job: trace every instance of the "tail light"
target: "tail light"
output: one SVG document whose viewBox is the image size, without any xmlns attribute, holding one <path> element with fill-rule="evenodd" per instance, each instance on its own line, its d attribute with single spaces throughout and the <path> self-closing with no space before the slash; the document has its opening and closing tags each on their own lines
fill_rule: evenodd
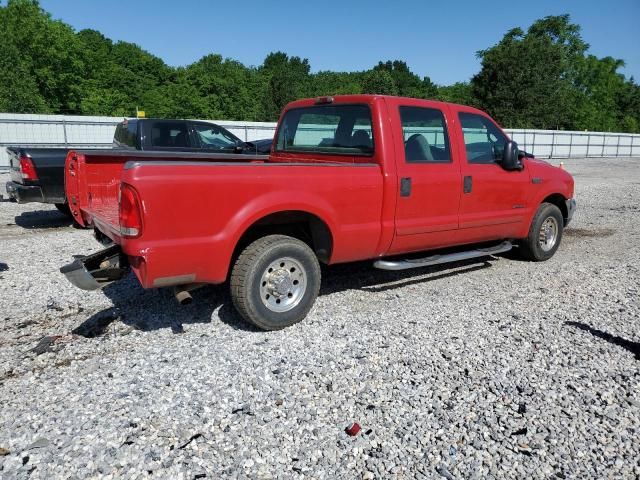
<svg viewBox="0 0 640 480">
<path fill-rule="evenodd" d="M 141 235 L 142 229 L 142 224 L 141 205 L 138 194 L 133 187 L 123 183 L 120 189 L 119 216 L 120 232 L 122 236 L 130 238 L 135 238 Z"/>
<path fill-rule="evenodd" d="M 21 173 L 23 180 L 27 180 L 32 181 L 38 180 L 37 173 L 31 158 L 27 156 L 21 156 L 19 162 L 20 160 L 20 167 Z"/>
</svg>

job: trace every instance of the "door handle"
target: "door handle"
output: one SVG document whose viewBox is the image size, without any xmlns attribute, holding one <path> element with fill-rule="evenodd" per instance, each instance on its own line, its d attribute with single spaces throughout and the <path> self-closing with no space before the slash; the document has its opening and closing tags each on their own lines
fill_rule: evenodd
<svg viewBox="0 0 640 480">
<path fill-rule="evenodd" d="M 466 193 L 471 193 L 472 189 L 472 177 L 470 176 L 464 176 L 463 185 L 463 192 Z"/>
<path fill-rule="evenodd" d="M 405 177 L 400 179 L 400 196 L 403 197 L 409 197 L 411 194 L 411 186 L 412 186 L 410 177 Z"/>
</svg>

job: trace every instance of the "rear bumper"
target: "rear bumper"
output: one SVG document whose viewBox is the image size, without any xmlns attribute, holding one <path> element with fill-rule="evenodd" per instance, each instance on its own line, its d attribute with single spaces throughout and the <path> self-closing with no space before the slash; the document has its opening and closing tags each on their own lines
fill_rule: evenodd
<svg viewBox="0 0 640 480">
<path fill-rule="evenodd" d="M 576 202 L 577 201 L 573 198 L 566 200 L 567 212 L 567 219 L 566 217 L 565 227 L 569 224 L 572 219 L 575 212 L 577 206 Z"/>
<path fill-rule="evenodd" d="M 129 268 L 126 256 L 122 254 L 121 249 L 119 245 L 111 245 L 105 249 L 90 255 L 84 257 L 78 258 L 72 262 L 60 268 L 60 270 L 73 285 L 84 290 L 96 290 L 122 278 L 128 272 Z"/>
<path fill-rule="evenodd" d="M 6 190 L 10 198 L 14 199 L 19 203 L 39 202 L 44 204 L 44 196 L 40 186 L 26 186 L 12 181 L 6 182 Z"/>
</svg>

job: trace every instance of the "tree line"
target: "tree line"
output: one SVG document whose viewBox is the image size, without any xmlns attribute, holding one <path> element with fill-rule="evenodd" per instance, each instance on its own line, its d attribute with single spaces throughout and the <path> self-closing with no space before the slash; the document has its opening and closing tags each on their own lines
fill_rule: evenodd
<svg viewBox="0 0 640 480">
<path fill-rule="evenodd" d="M 77 31 L 60 20 L 55 20 L 34 0 L 9 0 L 5 6 L 0 5 L 0 111 L 19 113 L 56 113 L 87 115 L 134 116 L 138 107 L 152 117 L 229 119 L 253 121 L 274 121 L 286 103 L 298 98 L 355 93 L 376 93 L 442 100 L 476 106 L 488 112 L 503 125 L 512 128 L 528 128 L 631 132 L 640 132 L 640 86 L 619 72 L 625 62 L 611 57 L 599 58 L 588 53 L 589 47 L 581 37 L 580 26 L 572 23 L 568 15 L 550 16 L 536 21 L 526 30 L 515 28 L 507 32 L 498 44 L 477 52 L 481 65 L 480 71 L 469 81 L 446 86 L 434 84 L 429 77 L 418 77 L 403 60 L 382 61 L 368 70 L 355 72 L 312 71 L 308 60 L 280 52 L 270 53 L 260 66 L 248 66 L 216 54 L 210 54 L 185 67 L 172 67 L 135 44 L 112 40 L 93 29 Z"/>
</svg>

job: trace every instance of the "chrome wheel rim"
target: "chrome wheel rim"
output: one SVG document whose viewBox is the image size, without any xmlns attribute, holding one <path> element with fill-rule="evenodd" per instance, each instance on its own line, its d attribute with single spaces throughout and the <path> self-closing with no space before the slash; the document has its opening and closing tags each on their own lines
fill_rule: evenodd
<svg viewBox="0 0 640 480">
<path fill-rule="evenodd" d="M 307 276 L 306 271 L 300 262 L 290 257 L 284 257 L 271 262 L 264 271 L 260 280 L 260 296 L 263 303 L 269 310 L 280 313 L 288 311 L 296 307 L 301 301 L 306 290 L 307 282 Z"/>
<path fill-rule="evenodd" d="M 538 242 L 540 247 L 543 251 L 547 252 L 553 249 L 556 244 L 558 237 L 559 230 L 559 226 L 557 221 L 555 217 L 548 217 L 542 224 L 540 229 Z"/>
</svg>

